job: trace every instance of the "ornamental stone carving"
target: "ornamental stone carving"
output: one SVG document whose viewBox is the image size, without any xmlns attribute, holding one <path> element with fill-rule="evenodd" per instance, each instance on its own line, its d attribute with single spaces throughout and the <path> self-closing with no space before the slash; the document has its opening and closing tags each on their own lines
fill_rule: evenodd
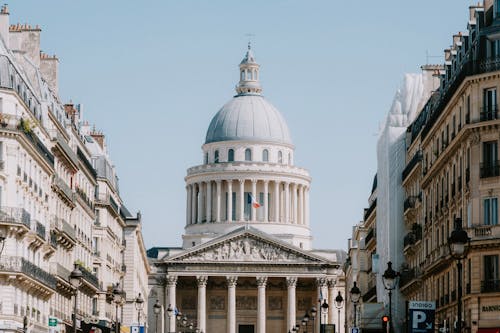
<svg viewBox="0 0 500 333">
<path fill-rule="evenodd" d="M 334 288 L 336 284 L 336 282 L 337 282 L 335 278 L 329 278 L 328 280 L 327 278 L 327 283 L 329 288 Z"/>
<path fill-rule="evenodd" d="M 236 276 L 227 276 L 227 283 L 228 287 L 236 287 L 238 277 Z"/>
<path fill-rule="evenodd" d="M 256 310 L 257 308 L 257 297 L 255 296 L 236 296 L 236 309 L 239 310 Z"/>
<path fill-rule="evenodd" d="M 213 247 L 199 250 L 200 251 L 175 260 L 197 261 L 201 262 L 212 261 L 245 261 L 252 262 L 267 261 L 290 262 L 314 262 L 314 259 L 309 259 L 277 246 L 254 238 L 247 237 L 223 242 L 218 244 Z"/>
<path fill-rule="evenodd" d="M 258 287 L 264 287 L 265 289 L 267 282 L 267 276 L 258 276 L 256 279 L 256 280 Z"/>
<path fill-rule="evenodd" d="M 286 281 L 287 287 L 296 287 L 298 279 L 297 277 L 286 277 Z"/>
<path fill-rule="evenodd" d="M 224 311 L 225 309 L 225 297 L 221 295 L 218 295 L 214 296 L 210 296 L 209 299 L 209 308 L 210 310 L 219 311 Z"/>
<path fill-rule="evenodd" d="M 318 287 L 322 288 L 327 286 L 327 279 L 324 277 L 320 277 L 316 278 L 316 283 Z"/>
<path fill-rule="evenodd" d="M 268 306 L 269 310 L 282 310 L 282 297 L 280 296 L 269 296 L 268 299 Z"/>
<path fill-rule="evenodd" d="M 196 277 L 197 281 L 198 287 L 206 287 L 208 280 L 208 276 L 198 276 Z"/>
<path fill-rule="evenodd" d="M 177 283 L 177 278 L 178 280 L 177 276 L 173 275 L 167 275 L 165 281 L 166 279 L 166 285 L 169 286 L 175 286 Z"/>
</svg>

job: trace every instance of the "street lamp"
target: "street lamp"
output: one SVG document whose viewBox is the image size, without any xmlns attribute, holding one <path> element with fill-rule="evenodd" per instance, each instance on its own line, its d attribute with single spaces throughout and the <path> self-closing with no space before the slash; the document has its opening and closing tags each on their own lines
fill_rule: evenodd
<svg viewBox="0 0 500 333">
<path fill-rule="evenodd" d="M 158 315 L 160 314 L 161 310 L 161 306 L 159 301 L 158 298 L 153 306 L 153 311 L 156 317 L 156 326 L 155 333 L 158 333 Z"/>
<path fill-rule="evenodd" d="M 354 310 L 353 327 L 356 327 L 357 323 L 357 315 L 356 311 L 357 309 L 357 305 L 359 301 L 361 295 L 361 291 L 360 290 L 357 286 L 356 282 L 353 282 L 353 286 L 350 291 L 351 301 L 353 302 Z"/>
<path fill-rule="evenodd" d="M 141 312 L 143 308 L 144 304 L 144 300 L 142 297 L 141 293 L 140 292 L 135 300 L 135 305 L 136 309 L 138 312 L 138 326 L 140 326 L 140 318 Z"/>
<path fill-rule="evenodd" d="M 306 311 L 305 315 L 304 316 L 302 321 L 302 325 L 305 326 L 305 333 L 307 333 L 308 329 L 308 324 L 310 317 L 308 312 Z"/>
<path fill-rule="evenodd" d="M 169 319 L 169 321 L 175 320 L 174 318 L 173 320 L 172 314 L 174 311 L 171 305 L 172 304 L 169 304 L 167 310 L 168 315 Z M 170 329 L 168 330 L 170 331 Z M 172 332 L 168 332 L 170 333 Z"/>
<path fill-rule="evenodd" d="M 126 295 L 124 291 L 123 290 L 119 288 L 119 283 L 117 283 L 114 287 L 112 291 L 113 300 L 115 304 L 116 308 L 115 329 L 115 333 L 119 333 L 120 331 L 120 323 L 118 319 L 118 308 L 122 303 L 125 299 Z"/>
<path fill-rule="evenodd" d="M 393 332 L 393 328 L 392 321 L 393 323 L 392 314 L 392 291 L 396 288 L 397 280 L 398 276 L 399 278 L 400 273 L 393 270 L 392 267 L 392 262 L 389 261 L 387 264 L 387 268 L 384 273 L 382 277 L 385 289 L 388 290 L 389 300 L 389 328 L 391 332 Z"/>
<path fill-rule="evenodd" d="M 320 327 L 320 333 L 323 333 L 324 331 L 323 325 L 322 322 L 322 317 L 327 315 L 329 306 L 325 298 L 321 304 L 321 299 L 319 299 L 319 304 L 320 314 L 319 318 L 320 322 L 319 321 Z M 325 316 L 325 320 L 326 322 L 326 318 Z"/>
<path fill-rule="evenodd" d="M 316 331 L 315 326 L 315 320 L 317 313 L 316 307 L 313 306 L 310 311 L 311 313 L 311 317 L 313 322 L 312 327 L 312 332 L 314 333 Z"/>
<path fill-rule="evenodd" d="M 455 218 L 455 228 L 448 239 L 448 245 L 450 254 L 452 258 L 456 260 L 457 264 L 458 285 L 457 296 L 457 312 L 458 310 L 457 319 L 457 333 L 461 333 L 462 327 L 462 276 L 462 261 L 467 255 L 468 251 L 470 247 L 470 239 L 466 231 L 462 229 L 462 218 Z"/>
<path fill-rule="evenodd" d="M 70 282 L 74 289 L 74 298 L 73 329 L 73 333 L 77 332 L 76 326 L 77 300 L 77 292 L 82 283 L 83 274 L 79 268 L 78 264 L 74 264 L 74 269 L 70 274 L 69 278 Z"/>
<path fill-rule="evenodd" d="M 338 294 L 335 299 L 335 305 L 338 311 L 338 331 L 339 333 L 341 332 L 340 329 L 340 311 L 343 306 L 344 300 L 342 296 L 340 291 L 339 290 Z"/>
</svg>

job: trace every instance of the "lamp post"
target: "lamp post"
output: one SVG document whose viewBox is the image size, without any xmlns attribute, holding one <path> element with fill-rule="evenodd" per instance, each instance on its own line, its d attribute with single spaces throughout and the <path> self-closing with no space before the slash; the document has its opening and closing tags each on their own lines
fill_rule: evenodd
<svg viewBox="0 0 500 333">
<path fill-rule="evenodd" d="M 320 329 L 320 333 L 323 333 L 324 331 L 323 322 L 322 317 L 326 315 L 327 315 L 329 306 L 325 298 L 321 304 L 321 299 L 318 300 L 319 304 L 320 314 L 319 319 Z M 326 317 L 325 320 L 323 321 L 326 321 Z"/>
<path fill-rule="evenodd" d="M 357 286 L 357 282 L 353 282 L 353 286 L 350 291 L 351 301 L 353 302 L 354 310 L 353 327 L 357 327 L 357 314 L 356 309 L 357 311 L 357 305 L 359 301 L 361 295 L 361 291 L 360 290 Z"/>
<path fill-rule="evenodd" d="M 344 300 L 342 296 L 340 291 L 339 290 L 338 294 L 335 299 L 335 305 L 338 311 L 338 332 L 340 333 L 340 311 L 343 306 Z"/>
<path fill-rule="evenodd" d="M 314 333 L 316 330 L 315 324 L 315 320 L 317 313 L 316 307 L 313 306 L 310 311 L 311 313 L 311 317 L 313 322 L 312 327 L 312 332 Z"/>
<path fill-rule="evenodd" d="M 140 320 L 141 312 L 143 308 L 144 304 L 144 300 L 142 297 L 141 293 L 139 293 L 135 300 L 135 305 L 136 309 L 138 312 L 138 325 L 140 328 Z"/>
<path fill-rule="evenodd" d="M 174 320 L 172 316 L 173 310 L 172 306 L 170 305 L 172 304 L 169 304 L 167 309 L 168 317 L 169 317 L 169 321 Z M 170 333 L 171 333 L 171 332 L 167 332 Z M 170 331 L 170 329 L 168 330 Z"/>
<path fill-rule="evenodd" d="M 392 262 L 388 261 L 387 266 L 388 266 L 384 273 L 382 277 L 385 289 L 388 290 L 389 300 L 389 328 L 390 332 L 393 332 L 393 328 L 392 321 L 393 323 L 392 312 L 392 290 L 396 289 L 397 281 L 398 276 L 399 277 L 400 273 L 393 270 L 392 267 Z"/>
<path fill-rule="evenodd" d="M 121 305 L 126 296 L 124 291 L 123 290 L 119 288 L 119 283 L 117 283 L 114 287 L 112 291 L 113 300 L 115 304 L 116 308 L 115 327 L 115 333 L 119 333 L 120 331 L 120 323 L 118 319 L 118 309 L 119 305 Z"/>
<path fill-rule="evenodd" d="M 462 218 L 455 218 L 455 228 L 448 239 L 448 245 L 450 254 L 452 258 L 456 260 L 457 264 L 458 285 L 457 296 L 457 333 L 461 333 L 462 327 L 462 276 L 462 261 L 467 255 L 468 251 L 470 247 L 470 239 L 466 231 L 462 229 Z"/>
<path fill-rule="evenodd" d="M 82 283 L 82 279 L 83 275 L 77 264 L 74 264 L 74 269 L 70 274 L 69 278 L 70 282 L 74 289 L 74 301 L 73 322 L 73 333 L 77 332 L 76 326 L 77 302 L 77 295 L 78 289 L 81 285 Z"/>
<path fill-rule="evenodd" d="M 309 332 L 308 331 L 308 324 L 310 317 L 308 312 L 306 310 L 306 312 L 303 318 L 302 322 L 302 326 L 305 326 L 305 333 Z"/>
<path fill-rule="evenodd" d="M 153 311 L 156 317 L 156 324 L 155 333 L 158 333 L 158 315 L 160 314 L 161 310 L 161 306 L 159 301 L 158 298 L 153 306 Z"/>
</svg>

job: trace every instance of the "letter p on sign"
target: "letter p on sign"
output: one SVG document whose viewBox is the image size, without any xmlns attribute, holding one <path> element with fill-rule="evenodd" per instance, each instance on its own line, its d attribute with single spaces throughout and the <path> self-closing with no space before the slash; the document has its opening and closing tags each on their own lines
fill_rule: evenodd
<svg viewBox="0 0 500 333">
<path fill-rule="evenodd" d="M 413 321 L 412 319 L 414 329 L 419 328 L 419 324 L 421 323 L 425 323 L 426 321 L 426 313 L 422 311 L 415 311 L 414 309 L 413 314 Z"/>
</svg>

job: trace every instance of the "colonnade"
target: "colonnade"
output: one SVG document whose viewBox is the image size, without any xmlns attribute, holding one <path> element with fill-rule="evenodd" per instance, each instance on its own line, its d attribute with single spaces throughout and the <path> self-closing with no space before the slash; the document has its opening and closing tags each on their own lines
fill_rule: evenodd
<svg viewBox="0 0 500 333">
<path fill-rule="evenodd" d="M 316 302 L 320 299 L 326 300 L 330 305 L 327 313 L 322 313 L 318 303 L 309 305 L 314 306 L 318 309 L 317 316 L 321 316 L 322 324 L 337 323 L 336 314 L 337 310 L 333 304 L 337 291 L 335 278 L 318 277 L 314 279 L 317 287 Z M 237 333 L 236 305 L 236 292 L 238 280 L 238 276 L 231 275 L 226 277 L 227 295 L 227 308 L 226 329 L 227 333 Z M 297 318 L 297 310 L 296 289 L 299 278 L 295 276 L 285 276 L 287 289 L 286 330 L 293 328 L 298 322 L 302 320 L 302 317 Z M 263 275 L 255 277 L 257 286 L 257 322 L 256 333 L 266 333 L 266 288 L 268 280 L 267 276 Z M 202 332 L 207 332 L 207 305 L 206 300 L 207 284 L 209 277 L 205 275 L 196 276 L 198 291 L 197 314 L 197 328 Z M 168 304 L 172 309 L 176 309 L 176 288 L 178 277 L 173 275 L 169 275 L 166 280 L 165 304 Z M 174 313 L 165 313 L 166 316 L 165 321 L 168 328 L 167 332 L 175 332 L 176 328 L 176 318 Z M 319 326 L 320 322 L 319 317 L 314 322 L 319 332 Z"/>
<path fill-rule="evenodd" d="M 272 222 L 305 225 L 309 225 L 309 186 L 298 183 L 273 180 L 240 179 L 236 180 L 212 180 L 188 184 L 186 189 L 187 194 L 186 219 L 186 225 L 210 222 L 231 222 L 235 221 Z M 262 206 L 256 209 L 249 201 L 248 193 Z"/>
</svg>

